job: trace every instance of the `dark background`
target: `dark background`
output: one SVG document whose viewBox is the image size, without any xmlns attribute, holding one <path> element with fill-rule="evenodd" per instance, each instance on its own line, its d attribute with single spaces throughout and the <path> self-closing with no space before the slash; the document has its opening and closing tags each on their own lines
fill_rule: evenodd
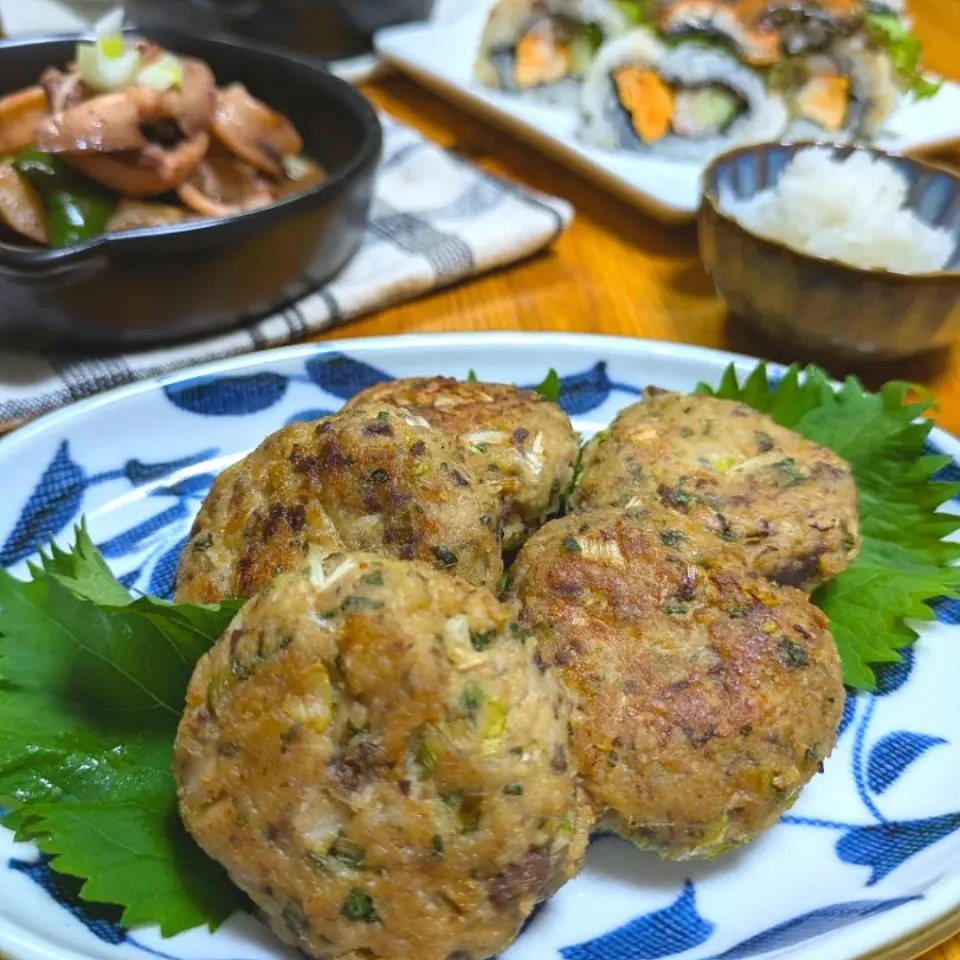
<svg viewBox="0 0 960 960">
<path fill-rule="evenodd" d="M 130 22 L 143 26 L 160 25 L 203 34 L 226 32 L 263 43 L 275 44 L 327 59 L 337 59 L 367 52 L 371 49 L 371 34 L 382 27 L 412 20 L 426 19 L 434 4 L 434 0 L 129 0 L 124 5 Z"/>
</svg>

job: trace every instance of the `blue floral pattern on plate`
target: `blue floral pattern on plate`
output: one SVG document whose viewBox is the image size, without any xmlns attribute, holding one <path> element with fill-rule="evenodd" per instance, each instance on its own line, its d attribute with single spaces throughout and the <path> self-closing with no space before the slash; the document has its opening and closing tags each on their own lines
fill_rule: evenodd
<svg viewBox="0 0 960 960">
<path fill-rule="evenodd" d="M 917 924 L 946 881 L 960 878 L 960 718 L 936 706 L 950 704 L 960 659 L 957 603 L 936 603 L 937 619 L 898 663 L 881 668 L 877 693 L 847 698 L 838 748 L 825 770 L 782 823 L 754 845 L 711 864 L 665 864 L 612 837 L 595 841 L 586 871 L 533 917 L 504 960 L 631 960 L 737 958 L 810 951 L 823 958 L 857 956 L 885 917 L 901 917 L 893 931 Z M 448 337 L 359 342 L 336 350 L 319 346 L 279 352 L 127 390 L 110 404 L 76 408 L 0 443 L 0 466 L 17 473 L 0 514 L 0 562 L 16 569 L 48 535 L 65 539 L 83 513 L 102 552 L 128 587 L 170 598 L 177 560 L 193 517 L 217 473 L 285 423 L 322 417 L 365 387 L 399 376 L 440 373 L 464 377 L 472 367 L 480 377 L 533 385 L 553 365 L 561 375 L 560 403 L 585 434 L 602 427 L 619 407 L 635 401 L 648 383 L 689 391 L 701 379 L 716 381 L 729 358 L 706 351 L 595 338 L 491 336 L 483 339 Z M 0 903 L 0 948 L 11 952 L 4 928 L 44 943 L 46 910 L 64 910 L 75 924 L 64 937 L 79 955 L 104 956 L 94 941 L 119 955 L 144 952 L 170 960 L 259 960 L 285 953 L 248 918 L 236 918 L 215 934 L 196 930 L 164 943 L 152 930 L 125 932 L 112 911 L 96 909 L 79 898 L 76 884 L 56 874 L 31 848 L 17 846 L 0 830 L 0 885 L 13 910 Z M 957 456 L 960 444 L 937 432 L 934 447 Z M 956 462 L 944 470 L 960 477 Z"/>
</svg>

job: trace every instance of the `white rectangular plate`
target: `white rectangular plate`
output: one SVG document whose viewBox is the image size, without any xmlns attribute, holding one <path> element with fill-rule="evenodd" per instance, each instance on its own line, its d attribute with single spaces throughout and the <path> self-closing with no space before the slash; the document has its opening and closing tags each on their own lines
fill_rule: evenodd
<svg viewBox="0 0 960 960">
<path fill-rule="evenodd" d="M 480 86 L 472 78 L 473 64 L 490 4 L 483 1 L 432 24 L 416 24 L 387 29 L 376 36 L 376 47 L 381 56 L 432 89 L 531 142 L 550 155 L 611 190 L 639 208 L 670 224 L 692 221 L 699 205 L 702 164 L 641 158 L 622 152 L 606 152 L 581 144 L 575 136 L 576 116 L 556 108 L 528 103 Z M 908 100 L 896 111 L 876 146 L 898 152 L 927 150 L 960 138 L 960 85 L 946 82 L 937 97 L 919 104 Z"/>
</svg>

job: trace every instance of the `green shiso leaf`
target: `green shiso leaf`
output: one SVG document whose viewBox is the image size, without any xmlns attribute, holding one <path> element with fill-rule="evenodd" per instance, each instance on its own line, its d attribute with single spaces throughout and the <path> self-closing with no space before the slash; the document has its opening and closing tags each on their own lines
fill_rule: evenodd
<svg viewBox="0 0 960 960">
<path fill-rule="evenodd" d="M 761 363 L 741 384 L 733 367 L 728 368 L 716 390 L 701 383 L 696 392 L 742 402 L 770 416 L 775 422 L 835 451 L 851 465 L 858 489 L 862 547 L 858 560 L 831 583 L 819 589 L 813 598 L 829 617 L 843 665 L 845 683 L 858 690 L 874 690 L 877 680 L 871 665 L 900 661 L 900 649 L 913 643 L 918 635 L 908 621 L 935 619 L 929 603 L 938 596 L 960 597 L 960 569 L 952 565 L 960 558 L 960 545 L 943 540 L 960 529 L 960 518 L 938 509 L 960 493 L 960 484 L 940 482 L 931 479 L 951 458 L 925 455 L 925 443 L 933 424 L 924 417 L 933 405 L 928 399 L 910 400 L 918 390 L 905 382 L 889 382 L 877 393 L 868 392 L 856 378 L 850 378 L 836 391 L 823 371 L 811 366 L 802 371 L 793 365 L 773 390 L 769 389 L 766 365 Z"/>
<path fill-rule="evenodd" d="M 134 599 L 113 576 L 82 526 L 70 551 L 51 546 L 31 568 L 31 580 L 23 582 L 0 570 L 0 801 L 8 812 L 3 824 L 53 857 L 52 868 L 81 879 L 84 899 L 121 906 L 124 926 L 158 924 L 165 937 L 204 923 L 214 928 L 235 910 L 242 899 L 222 868 L 203 854 L 186 832 L 179 817 L 172 765 L 173 743 L 190 677 L 198 659 L 225 630 L 239 607 L 237 601 L 213 607 L 166 603 L 148 598 Z"/>
<path fill-rule="evenodd" d="M 545 399 L 556 404 L 559 400 L 561 388 L 561 383 L 558 375 L 555 369 L 551 368 L 542 382 L 533 389 Z"/>
</svg>

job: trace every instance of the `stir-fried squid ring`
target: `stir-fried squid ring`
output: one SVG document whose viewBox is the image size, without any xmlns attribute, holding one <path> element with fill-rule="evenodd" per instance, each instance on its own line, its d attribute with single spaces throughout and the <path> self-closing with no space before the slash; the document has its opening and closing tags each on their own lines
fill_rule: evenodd
<svg viewBox="0 0 960 960">
<path fill-rule="evenodd" d="M 244 85 L 234 82 L 219 92 L 212 68 L 201 59 L 178 56 L 145 39 L 126 41 L 115 31 L 110 49 L 88 43 L 78 44 L 74 62 L 47 68 L 34 86 L 0 98 L 0 218 L 0 227 L 54 248 L 81 243 L 101 233 L 172 225 L 194 216 L 225 217 L 270 205 L 290 194 L 306 192 L 323 179 L 323 169 L 302 154 L 303 141 L 290 120 L 250 94 Z M 153 198 L 178 192 L 180 204 L 149 202 Z"/>
<path fill-rule="evenodd" d="M 184 136 L 189 137 L 209 130 L 217 104 L 217 91 L 215 77 L 207 64 L 197 59 L 180 57 L 180 61 L 183 69 L 183 78 L 180 85 L 161 94 L 161 111 L 175 120 Z"/>
<path fill-rule="evenodd" d="M 50 113 L 57 114 L 76 106 L 83 101 L 85 88 L 81 75 L 77 72 L 69 72 L 65 73 L 54 67 L 50 67 L 41 75 L 40 84 L 45 93 Z"/>
<path fill-rule="evenodd" d="M 229 151 L 259 170 L 278 178 L 284 175 L 282 157 L 300 154 L 303 144 L 299 133 L 288 119 L 252 96 L 243 84 L 234 83 L 220 90 L 212 125 L 212 133 Z"/>
<path fill-rule="evenodd" d="M 149 145 L 136 153 L 113 154 L 71 153 L 65 156 L 71 164 L 91 179 L 118 192 L 127 197 L 142 198 L 159 195 L 179 188 L 206 154 L 209 144 L 209 134 L 200 133 L 170 148 Z"/>
<path fill-rule="evenodd" d="M 97 96 L 50 116 L 39 125 L 36 131 L 36 144 L 42 150 L 53 153 L 73 152 L 109 153 L 142 149 L 148 143 L 141 129 L 144 118 L 156 112 L 155 105 L 158 95 L 152 91 L 133 89 Z"/>
<path fill-rule="evenodd" d="M 13 154 L 34 142 L 37 125 L 49 114 L 47 96 L 42 86 L 36 85 L 16 92 L 0 99 L 0 153 Z"/>
<path fill-rule="evenodd" d="M 277 188 L 268 182 L 260 172 L 223 151 L 212 150 L 197 166 L 178 190 L 178 196 L 189 209 L 202 216 L 216 217 L 225 216 L 268 205 L 277 199 Z"/>
<path fill-rule="evenodd" d="M 57 112 L 42 122 L 36 130 L 36 143 L 42 150 L 60 153 L 113 153 L 146 148 L 149 142 L 144 130 L 167 122 L 175 124 L 181 134 L 188 139 L 208 129 L 213 115 L 216 95 L 215 81 L 209 68 L 199 60 L 184 60 L 184 81 L 178 88 L 164 91 L 133 85 L 120 91 L 98 95 Z"/>
</svg>

